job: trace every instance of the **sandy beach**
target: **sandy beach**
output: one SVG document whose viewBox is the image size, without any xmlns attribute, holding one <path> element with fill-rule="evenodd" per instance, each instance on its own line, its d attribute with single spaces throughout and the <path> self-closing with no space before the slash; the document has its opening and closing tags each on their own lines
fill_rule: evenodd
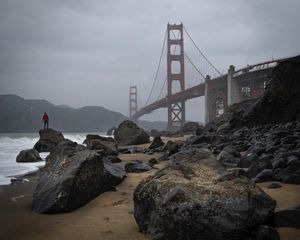
<svg viewBox="0 0 300 240">
<path fill-rule="evenodd" d="M 20 239 L 27 240 L 43 239 L 48 240 L 52 239 L 75 240 L 94 240 L 105 239 L 109 240 L 118 239 L 126 239 L 139 240 L 150 239 L 150 237 L 139 232 L 133 214 L 133 192 L 138 183 L 144 178 L 154 173 L 157 169 L 152 169 L 151 171 L 143 173 L 129 173 L 127 178 L 117 187 L 117 191 L 104 193 L 83 207 L 70 213 L 48 215 L 34 213 L 30 211 L 31 206 L 32 194 L 36 185 L 37 174 L 32 174 L 26 177 L 30 180 L 30 182 L 16 185 L 4 186 L 0 187 L 0 210 L 1 214 L 0 225 L 0 239 L 7 240 L 16 240 Z M 277 189 L 268 189 L 269 182 L 258 184 L 271 196 L 277 201 L 276 211 L 295 206 L 300 204 L 300 185 L 280 184 L 284 187 Z M 278 228 L 282 240 L 300 240 L 300 230 L 291 228 Z M 121 166 L 130 161 L 139 159 L 145 162 L 159 155 L 133 154 L 121 154 L 120 157 L 124 162 L 118 164 Z M 154 166 L 161 169 L 165 163 L 163 162 Z"/>
</svg>

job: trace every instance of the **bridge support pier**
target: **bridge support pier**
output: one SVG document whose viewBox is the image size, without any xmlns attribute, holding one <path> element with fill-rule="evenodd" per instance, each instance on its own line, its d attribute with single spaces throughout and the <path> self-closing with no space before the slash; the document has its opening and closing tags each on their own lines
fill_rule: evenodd
<svg viewBox="0 0 300 240">
<path fill-rule="evenodd" d="M 210 99 L 209 92 L 210 94 L 209 87 L 209 82 L 211 78 L 208 74 L 205 79 L 205 125 L 210 121 L 210 117 L 209 119 L 210 113 Z"/>
<path fill-rule="evenodd" d="M 227 92 L 228 100 L 228 106 L 230 106 L 234 104 L 234 103 L 238 103 L 241 102 L 241 98 L 240 93 L 239 83 L 234 77 L 235 67 L 232 65 L 230 65 L 228 70 L 227 81 L 227 86 L 228 94 Z"/>
</svg>

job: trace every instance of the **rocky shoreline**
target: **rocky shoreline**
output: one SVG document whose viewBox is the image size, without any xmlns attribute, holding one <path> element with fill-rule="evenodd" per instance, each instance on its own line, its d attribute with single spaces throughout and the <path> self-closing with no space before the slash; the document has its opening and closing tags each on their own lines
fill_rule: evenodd
<svg viewBox="0 0 300 240">
<path fill-rule="evenodd" d="M 287 116 L 276 121 L 265 122 L 268 116 L 263 117 L 254 123 L 250 121 L 255 112 L 261 112 L 266 109 L 271 112 L 275 109 L 277 104 L 278 86 L 285 89 L 281 95 L 288 94 L 287 89 L 300 86 L 298 68 L 300 60 L 299 57 L 280 64 L 275 68 L 273 80 L 265 95 L 252 108 L 249 101 L 230 106 L 227 112 L 204 127 L 189 123 L 171 136 L 195 133 L 195 135 L 179 139 L 161 138 L 157 131 L 150 145 L 150 136 L 133 122 L 125 121 L 114 131 L 114 138 L 106 138 L 96 135 L 87 135 L 84 145 L 65 139 L 61 133 L 52 129 L 40 131 L 40 139 L 32 149 L 21 152 L 17 159 L 19 161 L 40 160 L 36 151 L 51 151 L 46 160 L 46 165 L 40 171 L 33 190 L 29 193 L 31 209 L 37 213 L 51 213 L 80 212 L 84 208 L 106 195 L 111 196 L 112 206 L 121 205 L 128 200 L 131 206 L 130 215 L 131 223 L 135 218 L 135 235 L 139 231 L 154 239 L 192 239 L 215 240 L 221 239 L 234 240 L 242 239 L 255 240 L 298 239 L 300 235 L 299 225 L 300 217 L 300 117 L 299 105 L 295 105 L 299 98 L 289 98 L 293 107 L 289 109 Z M 266 190 L 281 203 L 293 195 L 293 200 L 287 208 L 281 208 Z M 289 228 L 294 234 L 282 233 L 281 228 Z M 116 195 L 120 196 L 127 195 L 125 199 L 112 200 Z M 97 239 L 99 233 L 94 229 L 94 237 L 88 239 Z M 118 191 L 122 185 L 127 187 L 123 193 Z M 114 217 L 119 218 L 125 212 L 119 212 Z M 122 239 L 113 236 L 104 239 Z M 258 186 L 258 182 L 264 186 L 264 190 Z M 138 235 L 137 239 L 143 239 L 144 235 Z M 281 74 L 285 71 L 289 71 L 287 75 Z M 135 183 L 129 183 L 134 177 Z"/>
<path fill-rule="evenodd" d="M 87 216 L 93 215 L 92 222 L 86 219 L 87 223 L 80 221 L 83 227 L 88 223 L 95 227 L 92 229 L 93 235 L 86 233 L 90 239 L 96 239 L 95 235 L 107 239 L 121 239 L 122 235 L 127 236 L 132 239 L 148 239 L 147 235 L 140 234 L 135 219 L 138 213 L 135 209 L 138 205 L 135 199 L 142 185 L 145 180 L 140 183 L 141 180 L 152 178 L 160 174 L 159 172 L 166 168 L 174 168 L 175 176 L 179 170 L 183 174 L 183 178 L 180 182 L 185 181 L 186 177 L 192 179 L 195 172 L 191 173 L 187 171 L 189 163 L 195 156 L 199 160 L 202 151 L 208 154 L 214 164 L 217 164 L 218 168 L 226 169 L 216 160 L 217 153 L 214 154 L 206 148 L 200 148 L 196 145 L 189 145 L 190 142 L 199 136 L 194 137 L 168 138 L 162 137 L 164 145 L 156 148 L 149 148 L 150 144 L 146 144 L 120 147 L 119 151 L 123 152 L 116 156 L 112 155 L 104 157 L 110 159 L 119 158 L 119 162 L 114 164 L 119 167 L 125 169 L 126 165 L 139 160 L 141 163 L 151 167 L 146 171 L 139 171 L 127 173 L 127 177 L 122 183 L 115 187 L 117 191 L 103 193 L 85 206 L 66 215 L 52 215 L 58 221 L 77 221 L 84 212 L 91 208 L 103 217 L 95 216 L 89 212 Z M 15 216 L 24 215 L 24 219 L 22 216 L 17 220 L 9 221 L 4 229 L 9 229 L 20 224 L 24 224 L 25 219 L 31 218 L 30 222 L 40 228 L 45 225 L 50 226 L 53 224 L 47 215 L 36 214 L 30 211 L 32 195 L 35 187 L 38 180 L 38 176 L 25 176 L 31 181 L 9 187 L 4 190 L 5 197 L 14 187 L 13 199 L 17 202 L 12 201 L 11 199 L 7 200 L 11 205 L 10 209 L 14 208 L 24 202 L 25 206 L 24 205 L 21 212 L 16 211 L 12 214 L 6 211 L 2 211 L 5 216 Z M 31 229 L 27 227 L 21 230 L 18 234 L 9 230 L 2 232 L 0 236 L 4 236 L 4 239 L 27 239 L 20 234 L 31 235 L 31 239 L 38 239 L 42 237 L 46 239 L 55 239 Z M 80 239 L 76 230 L 71 230 L 69 226 L 66 233 L 56 230 L 56 236 L 65 236 L 65 239 Z M 174 203 L 179 196 L 183 196 L 184 190 L 176 187 L 172 194 L 173 198 L 168 200 Z M 123 224 L 128 224 L 129 231 L 123 228 L 116 228 L 116 224 L 115 220 L 121 216 L 125 217 Z M 275 228 L 279 231 L 281 239 L 294 239 L 290 237 L 290 231 L 285 231 L 286 227 Z M 268 191 L 283 192 L 282 196 L 287 194 L 285 184 L 279 183 L 283 187 L 279 189 L 271 189 Z M 295 197 L 293 203 L 289 207 L 294 206 L 295 202 L 299 202 L 300 194 Z M 298 237 L 300 233 L 293 227 L 288 229 L 295 229 L 292 236 Z M 111 203 L 100 204 L 104 198 Z M 171 163 L 175 163 L 179 161 L 180 170 L 176 164 L 174 167 Z M 187 160 L 187 155 L 191 158 L 185 162 L 180 161 L 181 158 Z M 199 164 L 203 160 L 193 163 L 195 165 Z M 106 212 L 107 217 L 103 215 L 102 211 Z M 24 191 L 28 186 L 32 189 Z M 95 206 L 97 210 L 93 207 L 95 203 L 100 202 Z M 154 165 L 148 164 L 155 161 Z M 93 137 L 87 137 L 87 139 L 93 139 Z M 246 179 L 243 175 L 240 179 Z M 99 224 L 103 226 L 99 230 Z M 261 227 L 259 228 L 265 231 L 267 230 Z M 37 225 L 36 221 L 42 222 Z M 103 150 L 99 150 L 103 155 Z M 208 184 L 208 189 L 210 189 L 210 184 Z M 182 199 L 179 204 L 183 204 Z M 3 206 L 8 206 L 5 202 Z M 48 230 L 45 234 L 49 235 Z M 199 150 L 191 150 L 194 148 Z M 135 194 L 133 198 L 131 194 Z M 81 231 L 85 231 L 80 227 Z M 188 149 L 187 145 L 191 146 Z M 289 235 L 289 238 L 284 237 Z M 278 207 L 278 203 L 275 212 Z"/>
</svg>

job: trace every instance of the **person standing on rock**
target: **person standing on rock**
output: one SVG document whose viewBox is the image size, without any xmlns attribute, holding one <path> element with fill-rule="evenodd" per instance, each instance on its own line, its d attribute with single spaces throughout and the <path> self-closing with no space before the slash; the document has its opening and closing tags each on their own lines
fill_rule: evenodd
<svg viewBox="0 0 300 240">
<path fill-rule="evenodd" d="M 48 130 L 49 122 L 49 118 L 46 112 L 44 112 L 44 114 L 42 118 L 42 120 L 44 123 L 44 129 L 46 129 L 46 126 Z"/>
</svg>

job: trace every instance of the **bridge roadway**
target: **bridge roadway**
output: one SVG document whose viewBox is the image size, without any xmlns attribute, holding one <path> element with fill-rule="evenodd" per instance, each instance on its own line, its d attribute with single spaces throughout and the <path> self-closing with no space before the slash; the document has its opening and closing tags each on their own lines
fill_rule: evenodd
<svg viewBox="0 0 300 240">
<path fill-rule="evenodd" d="M 148 114 L 157 109 L 167 107 L 168 102 L 169 100 L 173 103 L 181 101 L 185 101 L 191 99 L 202 96 L 205 96 L 205 84 L 204 82 L 192 87 L 176 93 L 170 96 L 166 96 L 165 98 L 158 100 L 142 108 L 138 111 L 132 116 L 133 119 L 137 119 L 143 115 Z M 272 70 L 278 63 L 289 58 L 285 58 L 283 59 L 274 60 L 252 65 L 250 65 L 244 68 L 242 68 L 234 72 L 234 77 L 240 81 L 247 79 L 247 80 L 251 79 L 253 80 L 266 79 L 269 75 Z M 212 88 L 217 88 L 221 86 L 227 85 L 227 74 L 226 74 L 219 77 L 209 80 L 210 86 L 208 90 L 212 90 Z"/>
</svg>

